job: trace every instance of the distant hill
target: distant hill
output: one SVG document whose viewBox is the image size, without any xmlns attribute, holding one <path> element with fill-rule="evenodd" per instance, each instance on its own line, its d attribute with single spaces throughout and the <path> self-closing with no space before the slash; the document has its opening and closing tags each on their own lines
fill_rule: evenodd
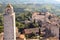
<svg viewBox="0 0 60 40">
<path fill-rule="evenodd" d="M 5 4 L 11 3 L 12 4 L 30 4 L 28 3 L 37 4 L 60 4 L 59 0 L 51 0 L 53 1 L 49 0 L 0 0 L 0 3 Z"/>
<path fill-rule="evenodd" d="M 23 13 L 27 11 L 34 12 L 32 11 L 37 11 L 46 12 L 47 11 L 53 13 L 57 15 L 60 15 L 60 4 L 13 4 L 14 10 L 16 13 L 16 14 L 19 13 L 23 12 Z M 6 6 L 6 4 L 0 4 L 0 13 L 3 13 Z"/>
</svg>

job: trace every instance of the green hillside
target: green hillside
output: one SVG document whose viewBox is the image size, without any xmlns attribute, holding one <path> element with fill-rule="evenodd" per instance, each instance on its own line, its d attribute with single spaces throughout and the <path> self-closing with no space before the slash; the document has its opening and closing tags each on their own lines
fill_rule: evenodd
<svg viewBox="0 0 60 40">
<path fill-rule="evenodd" d="M 33 12 L 34 11 L 39 11 L 44 12 L 48 11 L 57 15 L 60 15 L 60 5 L 59 7 L 60 4 L 17 4 L 15 5 L 14 3 L 13 8 L 14 6 L 14 12 L 15 10 L 16 14 L 20 13 L 24 12 L 23 13 L 27 11 Z M 0 5 L 0 13 L 3 13 L 6 6 L 7 5 L 1 4 Z"/>
</svg>

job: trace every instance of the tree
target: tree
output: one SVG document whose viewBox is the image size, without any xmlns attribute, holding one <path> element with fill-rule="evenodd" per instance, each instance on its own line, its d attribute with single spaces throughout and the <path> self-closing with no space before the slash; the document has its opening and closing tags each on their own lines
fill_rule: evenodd
<svg viewBox="0 0 60 40">
<path fill-rule="evenodd" d="M 3 26 L 0 26 L 0 33 L 3 32 Z"/>
<path fill-rule="evenodd" d="M 3 21 L 2 23 L 3 20 L 1 15 L 0 18 L 0 26 L 3 26 Z"/>
</svg>

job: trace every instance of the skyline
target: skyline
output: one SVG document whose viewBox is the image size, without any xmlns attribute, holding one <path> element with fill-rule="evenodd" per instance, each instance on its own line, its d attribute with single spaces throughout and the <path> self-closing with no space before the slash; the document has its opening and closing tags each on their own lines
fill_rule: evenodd
<svg viewBox="0 0 60 40">
<path fill-rule="evenodd" d="M 46 3 L 50 4 L 48 3 L 56 4 L 60 4 L 60 0 L 51 0 L 53 1 L 49 0 L 0 0 L 0 3 L 4 4 L 13 3 L 11 4 L 16 4 L 27 3 L 34 3 L 34 4 L 38 3 L 39 4 Z"/>
</svg>

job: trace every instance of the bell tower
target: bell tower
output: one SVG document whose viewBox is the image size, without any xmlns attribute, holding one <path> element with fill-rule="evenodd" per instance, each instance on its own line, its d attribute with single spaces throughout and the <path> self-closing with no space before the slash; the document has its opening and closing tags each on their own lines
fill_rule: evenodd
<svg viewBox="0 0 60 40">
<path fill-rule="evenodd" d="M 3 16 L 4 16 L 4 40 L 16 40 L 16 33 L 15 26 L 16 28 L 15 23 L 15 14 L 13 8 L 11 4 L 8 4 L 5 10 L 5 12 Z"/>
</svg>

